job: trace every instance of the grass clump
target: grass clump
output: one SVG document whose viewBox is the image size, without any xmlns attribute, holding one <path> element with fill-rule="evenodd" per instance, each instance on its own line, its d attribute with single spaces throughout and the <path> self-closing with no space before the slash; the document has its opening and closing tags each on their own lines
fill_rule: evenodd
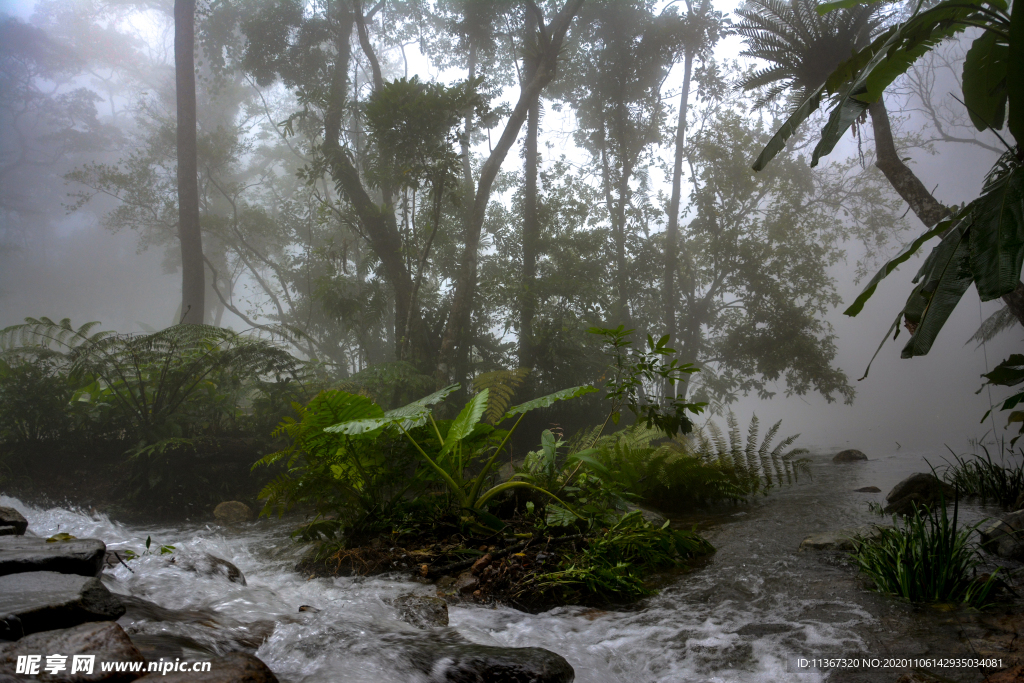
<svg viewBox="0 0 1024 683">
<path fill-rule="evenodd" d="M 976 455 L 970 458 L 953 453 L 953 462 L 947 461 L 942 477 L 948 483 L 956 488 L 964 495 L 976 496 L 984 500 L 995 502 L 1007 509 L 1014 508 L 1024 492 L 1024 463 L 1007 464 L 1005 459 L 1001 457 L 999 462 L 995 462 L 986 448 L 982 445 L 984 456 Z"/>
<path fill-rule="evenodd" d="M 879 591 L 900 596 L 912 602 L 931 602 L 960 603 L 978 607 L 987 604 L 995 583 L 995 573 L 985 578 L 978 577 L 976 570 L 980 563 L 976 549 L 968 540 L 976 526 L 957 529 L 958 505 L 956 500 L 951 521 L 944 503 L 928 511 L 918 507 L 900 523 L 894 516 L 894 527 L 881 529 L 880 537 L 859 545 L 852 555 L 860 569 L 870 577 Z"/>
</svg>

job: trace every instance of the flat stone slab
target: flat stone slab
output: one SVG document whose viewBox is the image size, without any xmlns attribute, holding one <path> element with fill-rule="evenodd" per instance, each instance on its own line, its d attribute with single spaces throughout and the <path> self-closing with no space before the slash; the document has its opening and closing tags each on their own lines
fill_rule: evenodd
<svg viewBox="0 0 1024 683">
<path fill-rule="evenodd" d="M 18 536 L 0 536 L 0 576 L 28 572 L 54 572 L 94 577 L 99 574 L 104 564 L 106 548 L 102 541 L 94 539 L 79 539 L 49 542 L 41 538 Z"/>
<path fill-rule="evenodd" d="M 47 681 L 60 681 L 66 683 L 82 683 L 94 681 L 131 681 L 141 674 L 126 672 L 103 672 L 101 662 L 145 662 L 143 656 L 120 626 L 114 622 L 85 623 L 74 628 L 45 631 L 26 636 L 16 642 L 0 643 L 0 672 L 15 673 L 18 656 L 42 655 L 38 673 L 31 676 L 30 680 Z M 53 673 L 45 672 L 46 656 L 54 653 L 66 656 L 65 670 Z M 93 656 L 92 673 L 80 670 L 72 673 L 75 655 Z"/>
<path fill-rule="evenodd" d="M 798 551 L 815 550 L 850 551 L 854 550 L 857 544 L 877 538 L 881 535 L 883 527 L 875 525 L 864 525 L 866 526 L 844 528 L 834 531 L 810 535 L 801 542 Z"/>
<path fill-rule="evenodd" d="M 20 629 L 25 635 L 49 630 L 72 627 L 86 622 L 115 620 L 125 613 L 125 607 L 97 578 L 51 572 L 27 572 L 0 577 L 0 615 L 13 615 L 20 623 Z M 7 618 L 8 623 L 14 620 Z"/>
<path fill-rule="evenodd" d="M 13 508 L 0 506 L 0 536 L 21 536 L 26 532 L 28 523 L 24 516 Z"/>
</svg>

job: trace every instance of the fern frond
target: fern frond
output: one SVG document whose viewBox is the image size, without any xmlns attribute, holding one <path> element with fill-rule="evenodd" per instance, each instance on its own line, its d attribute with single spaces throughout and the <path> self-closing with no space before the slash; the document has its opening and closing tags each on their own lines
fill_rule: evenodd
<svg viewBox="0 0 1024 683">
<path fill-rule="evenodd" d="M 517 368 L 512 370 L 499 370 L 478 374 L 472 381 L 472 393 L 479 393 L 485 390 L 489 390 L 489 400 L 487 409 L 484 415 L 484 421 L 494 426 L 504 415 L 510 405 L 517 389 L 521 387 L 531 370 L 527 368 Z"/>
</svg>

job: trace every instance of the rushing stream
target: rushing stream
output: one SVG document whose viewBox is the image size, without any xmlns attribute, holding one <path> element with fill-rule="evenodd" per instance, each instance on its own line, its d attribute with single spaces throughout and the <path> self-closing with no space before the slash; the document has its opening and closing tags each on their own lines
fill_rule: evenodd
<svg viewBox="0 0 1024 683">
<path fill-rule="evenodd" d="M 452 605 L 449 628 L 424 632 L 401 621 L 389 601 L 406 593 L 434 595 L 434 587 L 403 576 L 307 580 L 292 569 L 303 549 L 289 540 L 287 523 L 263 520 L 236 530 L 215 526 L 139 527 L 112 522 L 105 517 L 61 508 L 42 510 L 0 495 L 0 505 L 16 507 L 29 521 L 29 532 L 44 537 L 60 531 L 104 540 L 110 549 L 142 549 L 146 538 L 176 547 L 175 553 L 205 552 L 231 561 L 246 575 L 247 586 L 229 582 L 222 575 L 202 576 L 169 563 L 167 557 L 146 556 L 104 573 L 104 581 L 113 592 L 137 596 L 169 609 L 193 611 L 194 619 L 183 621 L 137 620 L 127 627 L 134 640 L 168 656 L 197 658 L 247 645 L 284 680 L 292 683 L 410 681 L 422 680 L 398 663 L 395 652 L 411 643 L 457 637 L 488 645 L 543 647 L 563 655 L 574 667 L 578 683 L 821 681 L 896 681 L 898 671 L 796 674 L 790 667 L 793 657 L 850 656 L 948 656 L 966 652 L 959 643 L 956 613 L 940 613 L 932 608 L 914 608 L 868 591 L 854 569 L 832 554 L 796 551 L 808 534 L 881 521 L 868 510 L 867 502 L 880 502 L 895 483 L 914 471 L 928 471 L 920 453 L 896 453 L 865 463 L 836 465 L 825 455 L 812 456 L 811 478 L 743 507 L 690 519 L 719 550 L 702 567 L 667 578 L 660 594 L 617 612 L 565 606 L 535 616 L 506 608 Z M 979 506 L 962 506 L 961 515 L 970 524 L 996 512 Z M 877 485 L 883 493 L 855 493 L 854 488 Z M 980 681 L 977 672 L 965 672 L 953 680 Z M 321 611 L 298 613 L 301 604 Z"/>
</svg>

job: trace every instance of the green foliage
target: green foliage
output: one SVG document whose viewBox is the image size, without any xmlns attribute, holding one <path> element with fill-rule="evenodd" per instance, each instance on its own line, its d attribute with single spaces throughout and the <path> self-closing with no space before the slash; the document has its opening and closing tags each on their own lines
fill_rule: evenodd
<svg viewBox="0 0 1024 683">
<path fill-rule="evenodd" d="M 639 511 L 622 516 L 618 522 L 590 541 L 584 552 L 564 558 L 558 571 L 537 575 L 528 589 L 559 593 L 565 600 L 580 595 L 599 596 L 607 600 L 627 599 L 650 595 L 653 591 L 644 584 L 644 580 L 655 571 L 680 565 L 684 560 L 714 552 L 712 545 L 692 531 L 670 529 L 667 522 L 659 528 L 644 520 Z"/>
<path fill-rule="evenodd" d="M 975 455 L 971 458 L 953 453 L 953 462 L 948 461 L 942 472 L 942 479 L 956 488 L 961 495 L 974 496 L 997 503 L 1005 509 L 1012 510 L 1024 492 L 1024 463 L 1008 463 L 1003 457 L 999 463 L 994 462 L 987 448 L 982 444 L 983 456 Z"/>
<path fill-rule="evenodd" d="M 489 390 L 485 389 L 472 397 L 443 433 L 430 412 L 430 407 L 457 389 L 459 385 L 453 385 L 380 417 L 346 419 L 326 428 L 326 432 L 364 439 L 373 439 L 383 430 L 397 430 L 404 434 L 429 470 L 443 482 L 458 508 L 479 516 L 488 500 L 504 491 L 517 488 L 528 488 L 555 498 L 551 492 L 545 491 L 526 481 L 508 481 L 484 490 L 499 455 L 525 414 L 532 409 L 548 406 L 557 401 L 573 398 L 594 391 L 593 387 L 579 387 L 568 389 L 510 408 L 503 419 L 520 415 L 509 431 L 498 431 L 481 421 L 488 404 Z M 432 438 L 417 437 L 411 430 L 428 422 L 433 431 Z M 435 454 L 427 452 L 437 447 Z"/>
<path fill-rule="evenodd" d="M 986 380 L 986 384 L 1002 386 L 1017 386 L 1024 382 L 1024 354 L 1012 354 L 1010 357 L 1000 363 L 990 372 L 982 375 Z M 1011 448 L 1024 432 L 1024 411 L 1012 410 L 1024 400 L 1024 391 L 1021 391 L 1004 400 L 1001 406 L 1001 410 L 1011 410 L 1007 423 L 1007 427 L 1013 423 L 1022 423 L 1017 436 L 1010 441 Z M 991 410 L 982 415 L 982 423 L 988 416 Z"/>
<path fill-rule="evenodd" d="M 667 363 L 663 358 L 676 354 L 675 350 L 667 347 L 668 335 L 656 341 L 648 334 L 646 350 L 629 349 L 633 342 L 627 338 L 633 332 L 621 325 L 614 329 L 591 328 L 590 332 L 599 335 L 611 349 L 608 353 L 613 359 L 612 375 L 606 383 L 606 398 L 613 402 L 609 417 L 615 424 L 619 423 L 621 406 L 628 408 L 636 418 L 648 427 L 660 430 L 672 437 L 692 431 L 693 425 L 686 412 L 699 414 L 707 404 L 690 402 L 672 392 L 659 403 L 648 400 L 648 390 L 661 384 L 672 387 L 685 380 L 690 374 L 700 371 L 690 363 L 681 364 L 676 357 Z"/>
<path fill-rule="evenodd" d="M 262 514 L 268 515 L 275 511 L 280 514 L 296 505 L 308 505 L 314 509 L 315 518 L 298 532 L 300 536 L 309 540 L 321 537 L 331 538 L 344 528 L 355 537 L 382 530 L 410 483 L 406 479 L 414 462 L 406 449 L 398 448 L 385 440 L 372 441 L 326 431 L 325 428 L 342 422 L 378 418 L 384 415 L 383 410 L 368 398 L 337 390 L 320 392 L 305 406 L 294 404 L 296 417 L 285 417 L 273 436 L 289 438 L 289 447 L 264 457 L 253 465 L 253 469 L 284 463 L 285 470 L 268 483 L 258 496 L 266 502 Z"/>
<path fill-rule="evenodd" d="M 954 602 L 981 607 L 987 604 L 995 584 L 995 573 L 985 578 L 976 576 L 976 569 L 980 562 L 969 540 L 976 526 L 957 529 L 958 504 L 956 500 L 951 521 L 944 504 L 924 513 L 916 505 L 914 513 L 901 522 L 894 517 L 894 528 L 881 528 L 879 538 L 860 544 L 852 555 L 860 569 L 871 578 L 878 590 L 896 595 L 913 602 Z"/>
<path fill-rule="evenodd" d="M 489 391 L 489 404 L 483 419 L 489 424 L 494 425 L 504 418 L 506 411 L 510 405 L 517 389 L 522 386 L 530 372 L 530 368 L 518 368 L 511 370 L 497 370 L 476 375 L 473 379 L 472 388 L 474 392 Z"/>
<path fill-rule="evenodd" d="M 718 426 L 713 422 L 708 425 L 709 436 L 702 432 L 698 436 L 697 454 L 707 464 L 715 464 L 733 471 L 736 483 L 747 496 L 760 492 L 766 495 L 771 488 L 795 483 L 801 471 L 807 473 L 808 460 L 797 457 L 806 452 L 805 448 L 786 450 L 800 435 L 792 435 L 782 440 L 772 449 L 772 445 L 781 424 L 781 420 L 772 425 L 758 446 L 759 421 L 756 416 L 752 417 L 744 444 L 736 416 L 730 411 L 727 417 L 728 442 Z"/>
<path fill-rule="evenodd" d="M 942 236 L 913 281 L 916 286 L 886 336 L 905 322 L 912 335 L 901 353 L 904 358 L 925 355 L 963 294 L 973 282 L 982 300 L 990 300 L 1012 292 L 1019 281 L 1024 257 L 1024 159 L 1019 145 L 1024 128 L 1024 88 L 1024 81 L 1018 74 L 1011 56 L 1024 53 L 1021 9 L 1012 17 L 1004 0 L 946 0 L 925 8 L 920 4 L 908 19 L 892 26 L 840 64 L 807 99 L 800 111 L 811 112 L 825 92 L 833 96 L 831 114 L 812 156 L 812 166 L 825 156 L 896 78 L 905 73 L 917 59 L 943 41 L 973 26 L 983 30 L 974 40 L 964 63 L 963 80 L 964 103 L 977 129 L 1000 130 L 1005 120 L 1017 144 L 1008 148 L 986 178 L 981 195 L 944 221 L 929 229 L 877 273 L 846 313 L 855 316 L 883 278 L 933 236 Z M 871 3 L 839 2 L 818 7 L 819 14 L 852 11 L 847 8 Z M 776 139 L 760 156 L 754 168 L 761 169 L 782 146 Z M 798 121 L 789 121 L 775 136 L 781 140 L 791 133 Z"/>
</svg>

